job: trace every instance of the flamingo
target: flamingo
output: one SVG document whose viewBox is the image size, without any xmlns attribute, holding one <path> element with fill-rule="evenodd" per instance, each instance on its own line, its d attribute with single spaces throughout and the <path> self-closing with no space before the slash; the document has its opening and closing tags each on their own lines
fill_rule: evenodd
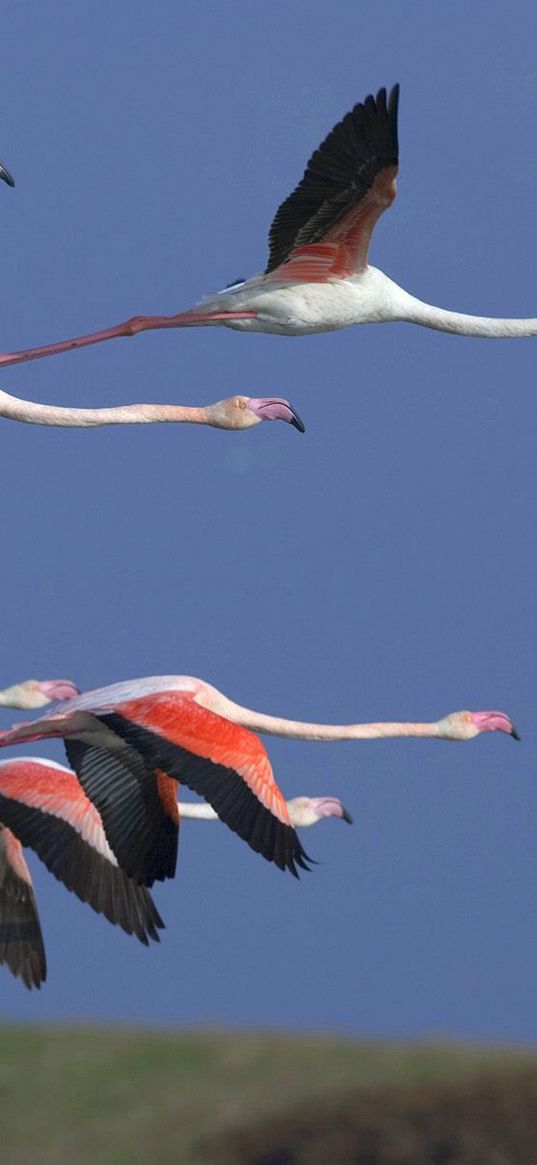
<svg viewBox="0 0 537 1165">
<path fill-rule="evenodd" d="M 191 677 L 166 676 L 127 681 L 80 695 L 64 702 L 35 722 L 21 724 L 0 734 L 0 747 L 60 736 L 64 740 L 67 756 L 85 791 L 101 815 L 107 839 L 119 863 L 129 876 L 148 886 L 175 873 L 179 818 L 176 801 L 176 782 L 181 782 L 208 801 L 223 822 L 264 857 L 297 876 L 297 866 L 308 870 L 308 859 L 299 841 L 261 741 L 244 723 L 249 719 L 256 722 L 260 731 L 314 740 L 370 739 L 381 736 L 413 736 L 469 739 L 485 731 L 502 731 L 518 737 L 512 721 L 502 712 L 464 712 L 452 714 L 435 723 L 328 726 L 281 720 L 252 712 L 235 705 L 215 689 Z"/>
<path fill-rule="evenodd" d="M 21 399 L 0 390 L 0 415 L 11 420 L 48 426 L 69 427 L 96 427 L 106 425 L 164 423 L 191 423 L 229 430 L 249 429 L 265 421 L 281 420 L 289 423 L 304 434 L 305 428 L 299 415 L 290 402 L 281 397 L 253 398 L 239 394 L 203 407 L 149 404 L 139 404 L 105 408 L 73 408 L 45 405 Z"/>
<path fill-rule="evenodd" d="M 27 690 L 32 692 L 36 683 L 42 691 L 48 687 L 50 694 L 42 703 L 66 698 L 60 691 L 72 689 L 69 695 L 80 696 L 77 705 L 103 697 L 120 702 L 125 699 L 147 697 L 149 709 L 152 696 L 166 693 L 172 703 L 177 700 L 179 714 L 183 697 L 191 699 L 204 708 L 234 723 L 258 733 L 303 740 L 328 742 L 402 737 L 435 738 L 458 741 L 470 740 L 486 731 L 502 731 L 518 741 L 520 737 L 517 729 L 510 717 L 500 711 L 463 711 L 451 713 L 434 722 L 378 722 L 335 725 L 306 722 L 277 717 L 249 709 L 233 701 L 208 682 L 193 676 L 152 676 L 125 681 L 82 694 L 71 680 L 40 681 L 28 680 L 0 692 L 0 702 L 13 707 L 26 708 L 38 706 L 27 702 Z M 22 727 L 31 731 L 34 725 L 28 724 Z"/>
<path fill-rule="evenodd" d="M 108 845 L 99 815 L 83 791 L 74 773 L 65 767 L 41 758 L 19 758 L 0 763 L 0 960 L 30 988 L 39 987 L 46 977 L 46 958 L 31 876 L 23 855 L 21 842 L 35 850 L 53 874 L 84 901 L 129 932 L 134 931 L 143 942 L 159 938 L 156 928 L 164 926 L 146 889 L 135 884 L 122 874 Z M 296 827 L 308 827 L 327 817 L 335 817 L 351 823 L 352 818 L 337 797 L 304 797 L 287 801 L 290 820 Z M 207 804 L 186 803 L 178 806 L 181 819 L 218 820 L 218 814 Z"/>
<path fill-rule="evenodd" d="M 107 842 L 100 816 L 83 791 L 74 773 L 55 762 L 32 758 L 0 761 L 0 963 L 6 963 L 12 973 L 21 977 L 27 987 L 39 987 L 46 977 L 46 959 L 31 876 L 22 853 L 22 846 L 32 847 L 53 875 L 97 912 L 148 946 L 149 939 L 159 941 L 158 932 L 164 925 L 147 889 L 134 883 L 120 868 Z"/>
<path fill-rule="evenodd" d="M 496 338 L 524 337 L 537 334 L 537 318 L 515 319 L 488 318 L 444 310 L 415 298 L 378 269 L 368 265 L 369 244 L 376 221 L 395 199 L 398 167 L 398 138 L 397 127 L 399 88 L 396 84 L 388 94 L 384 87 L 358 104 L 336 125 L 313 154 L 298 185 L 278 209 L 269 232 L 269 259 L 264 273 L 233 284 L 186 311 L 170 316 L 137 316 L 109 328 L 61 342 L 0 356 L 0 367 L 53 355 L 122 336 L 132 336 L 150 329 L 219 325 L 242 331 L 263 332 L 294 336 L 337 330 L 355 324 L 401 321 L 462 335 Z"/>
</svg>

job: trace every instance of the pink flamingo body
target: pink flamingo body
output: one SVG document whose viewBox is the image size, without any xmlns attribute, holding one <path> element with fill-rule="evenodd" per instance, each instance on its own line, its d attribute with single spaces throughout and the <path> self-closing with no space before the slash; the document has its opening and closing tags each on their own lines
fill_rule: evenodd
<svg viewBox="0 0 537 1165">
<path fill-rule="evenodd" d="M 388 96 L 385 89 L 357 104 L 330 133 L 313 154 L 297 187 L 278 209 L 269 233 L 269 260 L 264 273 L 227 288 L 186 311 L 172 316 L 136 316 L 115 326 L 69 340 L 0 356 L 0 367 L 57 354 L 122 336 L 133 336 L 150 329 L 218 325 L 241 331 L 265 332 L 286 335 L 304 335 L 340 329 L 354 324 L 404 321 L 447 332 L 484 337 L 523 337 L 537 334 L 537 319 L 495 319 L 448 311 L 420 301 L 368 263 L 369 244 L 376 221 L 395 198 L 399 155 L 397 124 L 399 86 L 394 86 Z"/>
<path fill-rule="evenodd" d="M 122 868 L 138 882 L 151 886 L 154 880 L 173 876 L 176 864 L 179 817 L 175 795 L 178 781 L 206 799 L 221 819 L 258 853 L 296 875 L 297 867 L 308 868 L 306 855 L 293 828 L 287 805 L 276 783 L 266 751 L 251 729 L 254 721 L 259 731 L 315 740 L 369 739 L 395 735 L 469 739 L 484 731 L 501 731 L 516 735 L 512 722 L 501 712 L 455 713 L 435 723 L 329 726 L 282 720 L 240 708 L 212 687 L 192 677 L 171 676 L 128 681 L 77 696 L 62 703 L 38 721 L 19 725 L 0 735 L 0 747 L 57 736 L 64 739 L 67 756 L 87 794 L 101 814 L 108 841 Z"/>
<path fill-rule="evenodd" d="M 89 708 L 102 697 L 112 705 L 130 698 L 148 698 L 148 707 L 153 696 L 167 694 L 172 701 L 177 696 L 186 695 L 202 707 L 234 723 L 258 733 L 311 741 L 369 740 L 398 737 L 433 738 L 460 741 L 469 740 L 486 731 L 501 731 L 518 740 L 519 734 L 512 720 L 505 713 L 496 711 L 463 711 L 451 713 L 434 722 L 388 721 L 334 725 L 293 720 L 252 710 L 233 701 L 208 682 L 193 676 L 172 675 L 147 677 L 124 681 L 82 694 L 71 680 L 38 681 L 27 680 L 0 691 L 0 703 L 24 709 L 40 706 L 50 702 L 77 697 L 76 703 L 69 703 L 69 709 Z M 32 733 L 36 722 L 30 722 L 17 728 Z M 38 703 L 33 703 L 36 684 L 39 691 Z M 0 732 L 0 745 L 5 742 Z"/>
</svg>

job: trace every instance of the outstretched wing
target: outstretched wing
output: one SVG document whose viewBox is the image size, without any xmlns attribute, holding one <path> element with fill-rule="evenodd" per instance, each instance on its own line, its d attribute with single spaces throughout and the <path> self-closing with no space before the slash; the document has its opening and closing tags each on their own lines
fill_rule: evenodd
<svg viewBox="0 0 537 1165">
<path fill-rule="evenodd" d="M 307 859 L 291 822 L 285 800 L 274 778 L 266 750 L 256 734 L 200 706 L 189 695 L 176 692 L 153 696 L 151 701 L 139 700 L 127 701 L 116 713 L 104 714 L 98 718 L 156 767 L 205 798 L 228 826 L 264 857 L 296 875 L 296 865 L 307 868 Z"/>
<path fill-rule="evenodd" d="M 46 978 L 46 958 L 36 901 L 32 886 L 31 876 L 23 855 L 20 843 L 10 830 L 0 826 L 0 962 L 6 965 L 14 976 L 20 977 L 27 988 L 39 987 Z"/>
<path fill-rule="evenodd" d="M 33 849 L 56 878 L 96 911 L 147 945 L 149 938 L 158 941 L 158 929 L 164 925 L 146 888 L 135 884 L 120 867 L 107 841 L 99 813 L 85 794 L 74 774 L 61 766 L 37 760 L 25 759 L 5 762 L 0 765 L 0 821 L 10 828 L 22 844 Z"/>
<path fill-rule="evenodd" d="M 103 741 L 115 739 L 123 743 L 123 751 L 66 741 L 67 752 L 88 794 L 101 813 L 108 838 L 120 864 L 139 880 L 151 885 L 150 879 L 170 876 L 174 869 L 177 840 L 178 813 L 171 803 L 170 788 L 177 780 L 205 798 L 214 808 L 221 820 L 267 859 L 297 875 L 297 865 L 307 869 L 307 857 L 292 826 L 285 801 L 275 781 L 265 749 L 256 735 L 199 706 L 187 695 L 176 692 L 122 702 L 116 712 L 92 712 L 103 727 Z"/>
<path fill-rule="evenodd" d="M 398 163 L 397 121 L 399 86 L 395 84 L 388 97 L 385 88 L 354 107 L 331 132 L 309 160 L 304 176 L 294 191 L 279 207 L 269 232 L 269 259 L 265 274 L 283 281 L 324 281 L 331 276 L 346 277 L 366 267 L 370 237 L 380 214 L 395 198 Z"/>
</svg>

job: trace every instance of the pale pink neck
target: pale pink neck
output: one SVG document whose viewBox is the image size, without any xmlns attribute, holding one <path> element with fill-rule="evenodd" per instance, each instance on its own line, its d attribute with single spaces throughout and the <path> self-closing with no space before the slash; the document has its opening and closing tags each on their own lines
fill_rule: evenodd
<svg viewBox="0 0 537 1165">
<path fill-rule="evenodd" d="M 363 740 L 396 737 L 426 737 L 433 738 L 442 735 L 438 723 L 408 722 L 386 722 L 340 725 L 330 725 L 296 721 L 272 716 L 247 709 L 235 703 L 208 684 L 195 696 L 199 703 L 220 715 L 255 732 L 283 737 L 316 741 Z"/>
<path fill-rule="evenodd" d="M 214 423 L 205 408 L 173 405 L 139 404 L 107 408 L 88 409 L 82 408 L 70 408 L 40 404 L 20 399 L 0 391 L 0 416 L 16 421 L 49 426 L 72 427 L 93 427 L 107 425 L 160 423 L 185 423 L 208 424 Z"/>
<path fill-rule="evenodd" d="M 446 310 L 423 302 L 403 291 L 400 297 L 393 318 L 420 325 L 435 330 L 462 335 L 485 338 L 518 338 L 529 337 L 537 334 L 537 318 L 498 318 L 473 315 Z"/>
</svg>

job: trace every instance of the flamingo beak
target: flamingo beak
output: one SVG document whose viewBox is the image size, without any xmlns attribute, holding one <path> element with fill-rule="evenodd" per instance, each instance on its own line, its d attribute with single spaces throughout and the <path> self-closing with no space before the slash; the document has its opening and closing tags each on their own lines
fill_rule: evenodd
<svg viewBox="0 0 537 1165">
<path fill-rule="evenodd" d="M 353 817 L 343 805 L 342 807 L 342 819 L 349 824 L 353 824 Z"/>
<path fill-rule="evenodd" d="M 5 166 L 0 162 L 0 179 L 4 180 L 8 186 L 13 187 L 15 186 L 15 182 L 12 176 Z"/>
<path fill-rule="evenodd" d="M 517 741 L 521 741 L 521 737 L 517 728 L 513 722 L 511 720 L 511 731 L 510 735 Z"/>
<path fill-rule="evenodd" d="M 293 406 L 289 406 L 292 415 L 289 422 L 301 433 L 305 433 L 305 427 L 303 422 L 301 418 Z"/>
<path fill-rule="evenodd" d="M 262 420 L 266 421 L 281 420 L 291 424 L 301 433 L 305 433 L 305 427 L 299 415 L 290 402 L 283 398 L 275 397 L 269 398 L 250 398 L 246 406 L 257 416 Z"/>
</svg>

